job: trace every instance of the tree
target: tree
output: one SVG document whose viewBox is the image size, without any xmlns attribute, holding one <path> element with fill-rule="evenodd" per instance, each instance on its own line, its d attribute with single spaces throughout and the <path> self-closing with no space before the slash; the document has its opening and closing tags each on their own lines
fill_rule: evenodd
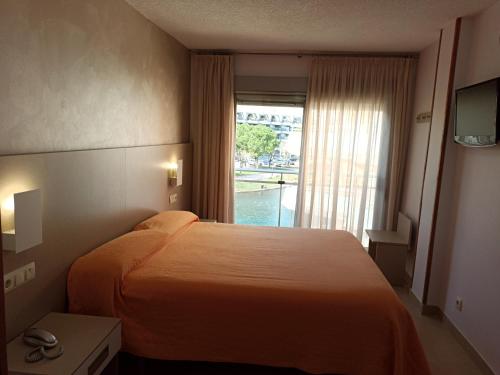
<svg viewBox="0 0 500 375">
<path fill-rule="evenodd" d="M 277 138 L 275 132 L 265 125 L 258 125 L 238 124 L 236 130 L 236 149 L 240 156 L 244 153 L 246 153 L 256 160 L 263 155 L 269 155 L 269 164 L 271 161 L 274 150 L 279 146 L 280 142 Z"/>
<path fill-rule="evenodd" d="M 275 132 L 268 127 L 264 125 L 258 125 L 252 127 L 252 131 L 250 133 L 248 144 L 248 153 L 257 160 L 261 156 L 265 155 L 269 155 L 269 163 L 271 163 L 272 156 L 275 149 L 279 146 L 280 142 L 277 138 Z"/>
<path fill-rule="evenodd" d="M 246 124 L 237 124 L 236 129 L 236 150 L 240 155 L 244 153 L 248 152 L 248 148 L 249 134 L 251 131 L 251 127 L 250 125 L 245 123 Z"/>
</svg>

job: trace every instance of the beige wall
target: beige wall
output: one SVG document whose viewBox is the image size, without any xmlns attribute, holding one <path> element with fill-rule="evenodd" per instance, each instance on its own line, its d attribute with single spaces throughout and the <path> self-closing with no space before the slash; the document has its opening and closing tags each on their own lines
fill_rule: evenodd
<svg viewBox="0 0 500 375">
<path fill-rule="evenodd" d="M 404 183 L 401 206 L 401 211 L 411 219 L 412 223 L 412 231 L 413 235 L 412 244 L 415 245 L 416 230 L 418 225 L 418 221 L 426 155 L 430 125 L 430 122 L 420 123 L 416 123 L 416 116 L 420 113 L 431 111 L 435 77 L 436 66 L 439 43 L 436 42 L 426 48 L 419 54 L 413 110 L 413 116 L 409 140 Z M 413 271 L 414 249 L 412 245 L 412 251 L 407 267 L 407 272 L 411 275 Z"/>
<path fill-rule="evenodd" d="M 438 222 L 435 255 L 433 261 L 429 294 L 430 302 L 439 305 L 447 316 L 483 357 L 495 373 L 500 373 L 500 270 L 500 144 L 492 148 L 476 149 L 468 148 L 452 143 L 450 134 L 445 167 L 445 179 L 440 196 L 447 198 L 440 207 Z M 463 23 L 458 54 L 455 89 L 500 76 L 500 2 L 497 3 L 476 16 L 465 18 Z M 455 307 L 455 301 L 458 296 L 463 300 L 463 311 L 458 311 Z"/>
<path fill-rule="evenodd" d="M 36 262 L 37 278 L 6 295 L 7 332 L 9 339 L 49 311 L 60 311 L 65 309 L 65 287 L 67 270 L 74 260 L 94 247 L 131 229 L 134 224 L 158 211 L 168 209 L 190 209 L 191 181 L 191 146 L 182 142 L 189 141 L 189 53 L 186 48 L 148 21 L 122 0 L 0 0 L 0 154 L 31 154 L 0 156 L 0 202 L 9 194 L 31 188 L 41 188 L 43 200 L 43 244 L 19 254 L 3 253 L 4 271 L 8 272 L 32 261 Z M 178 188 L 169 187 L 164 163 L 184 159 L 184 184 Z M 167 197 L 175 191 L 178 195 L 177 203 L 170 205 Z"/>
<path fill-rule="evenodd" d="M 167 145 L 35 154 L 0 157 L 0 202 L 13 193 L 37 188 L 42 192 L 42 207 L 43 243 L 19 254 L 2 252 L 5 273 L 35 260 L 36 265 L 36 279 L 6 294 L 6 309 L 7 335 L 9 339 L 50 311 L 65 311 L 66 273 L 76 258 L 88 252 L 97 246 L 130 230 L 140 221 L 160 211 L 170 209 L 191 209 L 191 148 L 190 144 Z M 179 187 L 169 186 L 165 164 L 183 159 L 183 184 Z M 169 204 L 169 194 L 178 194 L 176 203 Z"/>
<path fill-rule="evenodd" d="M 291 55 L 263 55 L 241 54 L 235 56 L 234 64 L 235 78 L 235 91 L 262 92 L 303 93 L 307 92 L 308 79 L 312 56 L 307 56 L 299 57 Z"/>
<path fill-rule="evenodd" d="M 291 55 L 261 55 L 241 54 L 235 56 L 234 66 L 235 76 L 242 76 L 267 77 L 308 77 L 312 58 L 312 56 L 307 56 L 299 57 Z"/>
<path fill-rule="evenodd" d="M 148 21 L 122 0 L 1 0 L 0 8 L 0 154 L 6 154 L 159 144 L 187 142 L 189 136 L 188 118 L 189 92 L 189 55 L 186 48 Z"/>
</svg>

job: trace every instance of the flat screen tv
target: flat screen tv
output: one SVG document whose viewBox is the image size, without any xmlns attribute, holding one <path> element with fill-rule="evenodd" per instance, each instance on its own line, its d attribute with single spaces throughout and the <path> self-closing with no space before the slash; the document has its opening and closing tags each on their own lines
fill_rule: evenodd
<svg viewBox="0 0 500 375">
<path fill-rule="evenodd" d="M 456 105 L 455 128 L 454 138 L 456 142 L 467 146 L 478 147 L 494 146 L 498 142 L 500 134 L 500 78 L 496 78 L 488 81 L 456 90 Z"/>
</svg>

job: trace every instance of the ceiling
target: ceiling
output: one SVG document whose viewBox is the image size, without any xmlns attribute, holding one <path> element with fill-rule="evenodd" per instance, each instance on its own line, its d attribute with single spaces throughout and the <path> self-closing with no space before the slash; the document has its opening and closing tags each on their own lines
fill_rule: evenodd
<svg viewBox="0 0 500 375">
<path fill-rule="evenodd" d="M 454 18 L 475 13 L 494 3 L 494 0 L 230 0 L 126 0 L 137 10 L 190 49 L 217 49 L 265 51 L 301 51 L 378 52 L 410 52 L 419 51 L 437 39 L 439 31 L 446 23 Z"/>
</svg>

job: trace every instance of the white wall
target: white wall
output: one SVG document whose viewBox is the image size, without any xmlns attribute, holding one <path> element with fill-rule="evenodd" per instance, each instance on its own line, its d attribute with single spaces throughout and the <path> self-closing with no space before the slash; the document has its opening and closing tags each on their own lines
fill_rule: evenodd
<svg viewBox="0 0 500 375">
<path fill-rule="evenodd" d="M 241 54 L 235 56 L 235 91 L 265 92 L 302 93 L 307 92 L 308 79 L 312 56 L 305 56 L 301 57 L 290 55 L 263 55 Z"/>
<path fill-rule="evenodd" d="M 416 247 L 416 254 L 413 278 L 412 291 L 418 299 L 424 302 L 424 297 L 425 283 L 427 272 L 427 265 L 430 253 L 429 253 L 432 231 L 434 210 L 436 199 L 437 184 L 442 154 L 442 142 L 446 125 L 446 119 L 448 99 L 448 92 L 453 56 L 453 50 L 455 35 L 455 26 L 456 22 L 452 21 L 443 28 L 440 46 L 435 88 L 433 109 L 426 166 L 422 194 L 422 203 Z"/>
<path fill-rule="evenodd" d="M 430 122 L 420 123 L 416 123 L 416 117 L 419 113 L 431 111 L 437 58 L 439 43 L 435 42 L 423 50 L 419 55 L 416 79 L 416 84 L 413 108 L 413 116 L 408 146 L 408 152 L 406 164 L 405 175 L 401 206 L 401 211 L 411 219 L 412 223 L 413 237 L 415 237 L 418 220 L 426 154 Z M 407 266 L 407 272 L 411 275 L 413 271 L 413 254 Z"/>
<path fill-rule="evenodd" d="M 308 77 L 312 56 L 304 56 L 300 57 L 289 55 L 262 55 L 240 54 L 235 57 L 234 70 L 236 76 L 278 77 Z"/>
<path fill-rule="evenodd" d="M 436 246 L 429 294 L 430 302 L 438 304 L 447 316 L 484 358 L 494 372 L 500 373 L 500 144 L 493 148 L 481 149 L 466 148 L 449 142 L 444 174 L 446 178 L 442 187 L 441 196 L 451 197 L 440 206 L 440 215 L 444 218 L 438 221 Z M 492 7 L 473 17 L 464 19 L 457 63 L 456 88 L 465 86 L 500 76 L 500 1 Z M 455 307 L 455 299 L 460 296 L 464 302 L 463 312 L 459 312 Z"/>
</svg>

